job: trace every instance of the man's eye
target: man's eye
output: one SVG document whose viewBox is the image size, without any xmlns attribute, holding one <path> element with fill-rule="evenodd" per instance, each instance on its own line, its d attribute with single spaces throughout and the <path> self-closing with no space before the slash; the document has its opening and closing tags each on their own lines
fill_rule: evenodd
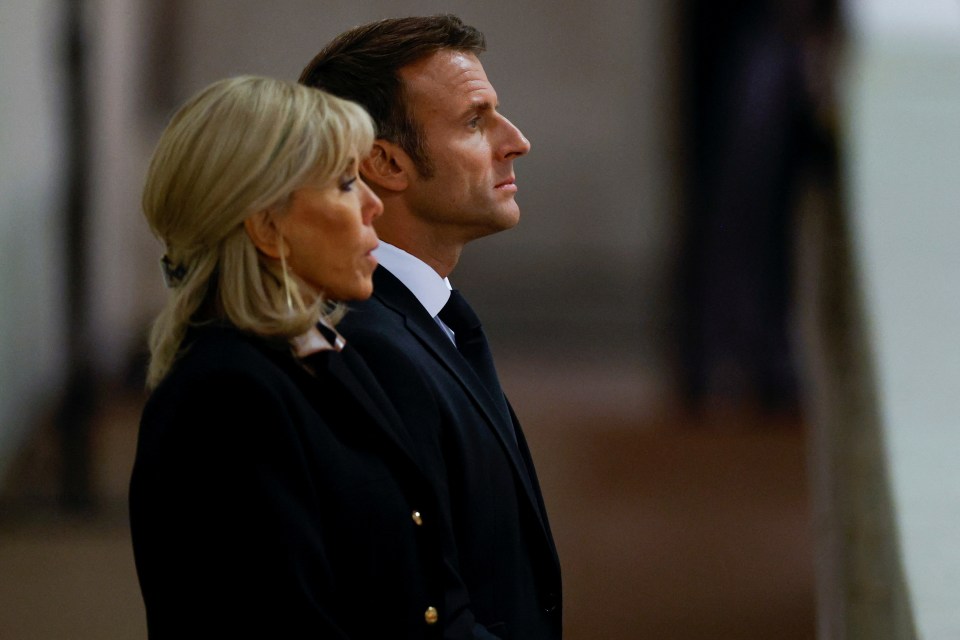
<svg viewBox="0 0 960 640">
<path fill-rule="evenodd" d="M 479 126 L 480 121 L 480 117 L 478 116 L 468 121 L 468 126 L 471 128 L 475 128 Z"/>
</svg>

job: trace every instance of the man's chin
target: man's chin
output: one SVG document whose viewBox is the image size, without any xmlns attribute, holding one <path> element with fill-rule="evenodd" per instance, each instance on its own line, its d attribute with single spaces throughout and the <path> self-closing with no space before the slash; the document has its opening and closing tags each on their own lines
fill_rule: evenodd
<svg viewBox="0 0 960 640">
<path fill-rule="evenodd" d="M 498 224 L 500 230 L 505 230 L 513 228 L 519 223 L 520 217 L 520 211 L 518 206 L 512 199 L 507 205 L 499 209 L 496 213 L 495 218 Z"/>
<path fill-rule="evenodd" d="M 502 214 L 493 219 L 489 227 L 489 232 L 490 234 L 508 230 L 514 228 L 519 222 L 520 217 L 519 210 L 509 215 Z"/>
</svg>

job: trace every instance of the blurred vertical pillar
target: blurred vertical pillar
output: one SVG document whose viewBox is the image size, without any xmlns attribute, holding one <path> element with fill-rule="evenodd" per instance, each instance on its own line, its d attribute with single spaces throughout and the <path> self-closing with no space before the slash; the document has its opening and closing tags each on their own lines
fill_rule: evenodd
<svg viewBox="0 0 960 640">
<path fill-rule="evenodd" d="M 805 405 L 809 424 L 809 464 L 817 574 L 818 638 L 825 640 L 913 640 L 917 637 L 902 565 L 881 419 L 879 414 L 875 371 L 859 286 L 860 278 L 852 256 L 850 224 L 835 192 L 836 180 L 816 181 L 802 212 L 799 291 L 806 377 Z"/>
<path fill-rule="evenodd" d="M 57 418 L 61 454 L 60 497 L 62 505 L 68 509 L 83 510 L 93 506 L 92 471 L 91 420 L 95 403 L 96 388 L 89 352 L 88 270 L 87 265 L 89 181 L 89 119 L 85 51 L 84 0 L 65 0 L 65 61 L 68 104 L 66 112 L 67 132 L 67 200 L 65 204 L 64 245 L 66 276 L 65 326 L 67 331 L 65 367 L 67 371 L 65 391 Z"/>
<path fill-rule="evenodd" d="M 687 206 L 684 361 L 686 396 L 692 405 L 720 402 L 792 413 L 799 407 L 796 363 L 790 337 L 793 277 L 794 212 L 804 170 L 822 161 L 822 135 L 816 124 L 816 92 L 808 73 L 808 60 L 818 53 L 818 39 L 832 28 L 835 0 L 791 0 L 783 3 L 766 0 L 687 0 Z"/>
<path fill-rule="evenodd" d="M 839 153 L 850 149 L 849 122 L 842 122 L 844 88 L 836 86 L 829 119 L 837 130 L 831 152 L 806 178 L 807 187 L 799 211 L 797 290 L 804 379 L 804 405 L 809 426 L 808 466 L 811 489 L 817 583 L 818 637 L 827 640 L 915 640 L 918 636 L 903 567 L 899 535 L 877 385 L 877 373 L 863 293 L 863 274 L 856 259 L 855 214 L 850 206 L 851 160 Z M 826 82 L 836 83 L 835 73 Z"/>
</svg>

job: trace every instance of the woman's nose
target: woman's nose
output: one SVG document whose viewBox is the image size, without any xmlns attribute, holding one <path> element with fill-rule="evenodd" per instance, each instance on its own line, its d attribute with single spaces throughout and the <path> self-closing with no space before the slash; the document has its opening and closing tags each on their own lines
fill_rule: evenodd
<svg viewBox="0 0 960 640">
<path fill-rule="evenodd" d="M 381 215 L 383 211 L 383 205 L 381 200 L 365 182 L 363 182 L 362 178 L 358 178 L 358 183 L 362 185 L 361 190 L 361 209 L 365 224 L 370 224 L 373 220 Z"/>
</svg>

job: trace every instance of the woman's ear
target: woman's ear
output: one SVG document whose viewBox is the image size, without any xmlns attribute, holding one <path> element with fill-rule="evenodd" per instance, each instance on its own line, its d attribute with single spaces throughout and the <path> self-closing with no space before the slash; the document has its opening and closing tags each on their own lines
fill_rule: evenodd
<svg viewBox="0 0 960 640">
<path fill-rule="evenodd" d="M 271 258 L 277 259 L 281 258 L 282 243 L 281 234 L 276 222 L 275 216 L 268 210 L 264 210 L 251 215 L 244 220 L 244 225 L 246 232 L 257 249 L 262 253 Z"/>
<path fill-rule="evenodd" d="M 413 168 L 413 164 L 406 152 L 397 145 L 384 139 L 377 139 L 374 143 L 371 153 L 360 163 L 360 169 L 363 179 L 372 186 L 376 186 L 388 191 L 398 192 L 403 191 L 408 187 L 410 172 Z"/>
</svg>

